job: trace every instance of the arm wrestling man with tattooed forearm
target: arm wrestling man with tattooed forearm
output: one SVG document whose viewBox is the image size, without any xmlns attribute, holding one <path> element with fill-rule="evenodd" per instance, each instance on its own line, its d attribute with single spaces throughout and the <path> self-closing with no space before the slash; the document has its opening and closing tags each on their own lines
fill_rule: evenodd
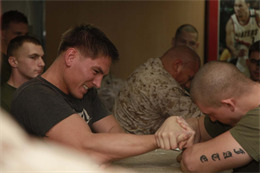
<svg viewBox="0 0 260 173">
<path fill-rule="evenodd" d="M 199 70 L 192 81 L 190 91 L 192 100 L 200 109 L 205 115 L 199 119 L 193 118 L 186 121 L 180 118 L 169 117 L 156 133 L 157 144 L 162 148 L 169 149 L 173 149 L 177 147 L 170 144 L 175 135 L 171 135 L 173 124 L 178 123 L 184 128 L 192 128 L 195 132 L 187 143 L 180 143 L 178 148 L 186 148 L 179 159 L 181 163 L 181 169 L 185 172 L 217 172 L 229 169 L 233 169 L 236 172 L 259 172 L 259 143 L 260 129 L 259 125 L 260 99 L 260 85 L 246 77 L 232 64 L 218 61 L 214 61 L 206 64 Z"/>
</svg>

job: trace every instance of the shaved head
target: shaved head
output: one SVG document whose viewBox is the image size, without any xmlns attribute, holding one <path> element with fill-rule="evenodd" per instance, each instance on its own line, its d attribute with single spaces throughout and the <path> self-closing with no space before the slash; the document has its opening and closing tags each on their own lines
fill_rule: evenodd
<svg viewBox="0 0 260 173">
<path fill-rule="evenodd" d="M 180 84 L 182 88 L 187 89 L 189 89 L 190 85 L 190 83 L 196 73 L 200 67 L 201 61 L 200 63 L 200 58 L 196 52 L 191 48 L 187 46 L 181 45 L 182 46 L 177 46 L 173 47 L 166 52 L 161 58 L 162 63 L 166 71 Z"/>
<path fill-rule="evenodd" d="M 185 65 L 200 64 L 200 58 L 196 52 L 191 48 L 187 46 L 181 45 L 182 46 L 177 46 L 173 47 L 166 52 L 165 53 L 162 57 L 161 59 L 163 60 L 164 58 L 167 62 L 171 62 L 176 60 L 177 59 L 182 59 Z"/>
<path fill-rule="evenodd" d="M 198 33 L 197 29 L 193 26 L 189 24 L 185 24 L 181 26 L 177 29 L 177 30 L 175 34 L 175 38 L 177 38 L 181 36 L 181 32 L 184 31 L 191 33 L 195 33 L 196 35 L 196 42 L 198 39 Z"/>
<path fill-rule="evenodd" d="M 190 91 L 191 97 L 194 103 L 199 103 L 205 106 L 210 107 L 219 107 L 221 103 L 221 100 L 229 98 L 239 98 L 242 94 L 247 93 L 250 89 L 248 83 L 250 83 L 250 79 L 248 78 L 237 69 L 237 67 L 230 63 L 218 61 L 212 61 L 205 64 L 196 74 L 193 79 L 191 83 Z"/>
</svg>

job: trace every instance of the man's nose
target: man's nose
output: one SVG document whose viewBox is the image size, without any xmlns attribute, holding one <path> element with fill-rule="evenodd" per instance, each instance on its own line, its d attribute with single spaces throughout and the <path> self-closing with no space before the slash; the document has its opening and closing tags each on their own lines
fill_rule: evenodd
<svg viewBox="0 0 260 173">
<path fill-rule="evenodd" d="M 260 58 L 256 64 L 259 68 L 260 65 Z"/>
<path fill-rule="evenodd" d="M 187 87 L 185 88 L 190 89 L 190 86 L 191 82 L 190 81 L 184 85 Z"/>
<path fill-rule="evenodd" d="M 41 58 L 39 58 L 38 66 L 43 67 L 45 66 L 45 63 L 43 59 Z"/>
<path fill-rule="evenodd" d="M 103 76 L 99 77 L 96 77 L 93 81 L 93 83 L 96 88 L 100 88 L 101 86 L 101 84 Z"/>
</svg>

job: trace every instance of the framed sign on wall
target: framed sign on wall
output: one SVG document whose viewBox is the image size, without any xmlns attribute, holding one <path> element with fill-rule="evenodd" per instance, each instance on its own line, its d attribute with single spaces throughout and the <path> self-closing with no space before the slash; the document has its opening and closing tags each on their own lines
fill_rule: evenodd
<svg viewBox="0 0 260 173">
<path fill-rule="evenodd" d="M 214 60 L 218 60 L 230 62 L 236 65 L 241 70 L 245 64 L 245 59 L 247 58 L 249 46 L 260 39 L 260 25 L 256 18 L 259 14 L 260 4 L 260 0 L 249 0 L 251 1 L 243 0 L 213 0 L 211 1 L 206 1 L 206 20 L 205 51 L 205 62 Z"/>
</svg>

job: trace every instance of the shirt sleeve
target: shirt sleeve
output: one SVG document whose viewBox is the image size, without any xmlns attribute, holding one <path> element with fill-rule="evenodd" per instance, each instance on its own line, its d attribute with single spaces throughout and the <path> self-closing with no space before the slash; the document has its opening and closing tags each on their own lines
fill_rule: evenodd
<svg viewBox="0 0 260 173">
<path fill-rule="evenodd" d="M 235 138 L 235 139 L 245 150 L 255 161 L 259 162 L 260 155 L 259 152 L 259 141 L 260 133 L 259 120 L 260 122 L 259 113 L 260 108 L 249 111 L 245 116 L 242 117 L 242 118 L 237 124 L 235 127 L 230 130 L 231 135 Z"/>
<path fill-rule="evenodd" d="M 37 136 L 44 137 L 47 132 L 55 125 L 64 119 L 75 113 L 76 113 L 60 95 L 56 92 L 43 85 L 31 85 L 15 93 L 11 107 L 11 112 L 18 121 L 25 129 L 29 133 Z"/>
</svg>

